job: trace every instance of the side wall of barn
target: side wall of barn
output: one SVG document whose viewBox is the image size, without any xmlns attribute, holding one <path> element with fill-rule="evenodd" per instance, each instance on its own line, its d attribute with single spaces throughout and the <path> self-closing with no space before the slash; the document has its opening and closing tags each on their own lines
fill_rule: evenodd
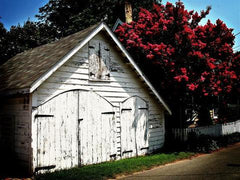
<svg viewBox="0 0 240 180">
<path fill-rule="evenodd" d="M 17 171 L 21 173 L 29 173 L 31 170 L 31 129 L 30 131 L 31 125 L 31 110 L 30 97 L 27 93 L 26 95 L 21 95 L 7 96 L 1 97 L 0 108 L 0 141 L 1 161 L 1 165 L 4 165 L 3 170 L 4 168 L 12 170 Z M 27 172 L 22 172 L 22 169 L 29 171 Z M 4 164 L 4 159 L 6 161 Z"/>
<path fill-rule="evenodd" d="M 121 120 L 120 116 L 121 110 L 121 103 L 128 98 L 134 96 L 140 97 L 148 103 L 149 135 L 149 152 L 151 152 L 162 147 L 164 142 L 164 112 L 163 108 L 156 98 L 147 87 L 128 62 L 125 60 L 120 51 L 116 46 L 104 32 L 102 32 L 97 35 L 86 45 L 82 48 L 69 60 L 45 81 L 33 94 L 33 102 L 32 100 L 33 107 L 37 107 L 57 95 L 65 91 L 76 89 L 80 89 L 90 91 L 94 91 L 115 106 L 116 112 L 117 134 L 118 132 L 117 141 L 118 145 L 117 149 L 119 159 L 121 154 Z M 110 77 L 106 80 L 94 80 L 89 78 L 89 57 L 92 44 L 101 42 L 101 46 L 105 48 L 109 52 L 110 64 Z M 36 136 L 33 134 L 33 141 L 32 146 L 34 150 L 36 147 Z M 34 122 L 34 111 L 33 114 L 33 129 L 36 129 Z M 37 134 L 33 131 L 32 133 Z"/>
</svg>

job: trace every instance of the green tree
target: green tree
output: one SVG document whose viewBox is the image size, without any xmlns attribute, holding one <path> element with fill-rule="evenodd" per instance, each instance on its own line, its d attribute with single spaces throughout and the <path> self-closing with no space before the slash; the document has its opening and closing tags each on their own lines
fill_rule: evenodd
<svg viewBox="0 0 240 180">
<path fill-rule="evenodd" d="M 124 7 L 125 3 L 125 0 L 101 0 L 103 1 L 95 0 L 84 1 L 82 0 L 78 1 L 74 0 L 50 0 L 47 4 L 39 9 L 39 14 L 35 16 L 41 21 L 45 23 L 57 30 L 58 34 L 57 33 L 57 38 L 63 37 L 65 36 L 86 28 L 103 20 L 111 27 L 112 27 L 118 18 L 124 21 L 125 17 Z M 139 11 L 139 7 L 143 7 L 147 9 L 151 8 L 153 3 L 158 3 L 158 0 L 152 0 L 148 1 L 146 0 L 142 1 L 138 0 L 133 1 L 133 0 L 128 1 L 132 3 L 133 11 L 133 18 L 137 17 Z"/>
<path fill-rule="evenodd" d="M 25 22 L 23 26 L 19 25 L 15 26 L 11 26 L 10 30 L 8 31 L 5 29 L 2 23 L 0 23 L 0 46 L 1 50 L 0 59 L 0 64 L 4 63 L 5 61 L 18 53 L 22 52 L 24 51 L 52 41 L 55 40 L 56 35 L 56 31 L 52 30 L 52 28 L 46 24 L 45 23 L 35 22 L 29 20 Z"/>
<path fill-rule="evenodd" d="M 35 15 L 39 20 L 39 22 L 32 22 L 29 20 L 26 21 L 23 26 L 20 25 L 16 26 L 12 26 L 8 33 L 1 23 L 0 25 L 1 37 L 1 47 L 0 64 L 4 63 L 5 61 L 18 53 L 55 40 L 76 32 L 86 28 L 103 20 L 111 27 L 112 27 L 118 18 L 124 20 L 125 16 L 124 10 L 125 0 L 102 0 L 104 1 L 92 0 L 87 1 L 79 0 L 80 1 L 72 0 L 49 0 L 49 2 L 45 5 L 39 9 L 39 14 Z M 128 0 L 132 3 L 133 9 L 133 17 L 137 17 L 139 11 L 139 7 L 151 8 L 153 3 L 157 3 L 157 0 L 144 1 L 136 0 Z"/>
<path fill-rule="evenodd" d="M 7 31 L 4 26 L 3 23 L 0 22 L 0 65 L 4 62 L 10 57 L 8 57 L 8 53 L 7 38 Z"/>
</svg>

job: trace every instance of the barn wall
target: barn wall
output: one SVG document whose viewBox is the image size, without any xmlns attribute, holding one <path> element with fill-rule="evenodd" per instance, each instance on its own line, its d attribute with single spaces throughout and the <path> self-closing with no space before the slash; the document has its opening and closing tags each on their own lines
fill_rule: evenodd
<svg viewBox="0 0 240 180">
<path fill-rule="evenodd" d="M 2 161 L 1 164 L 5 166 L 10 163 L 11 169 L 16 165 L 17 169 L 14 171 L 21 171 L 22 169 L 30 171 L 31 155 L 31 142 L 30 119 L 31 113 L 29 95 L 21 95 L 17 96 L 11 96 L 1 97 L 0 108 L 0 145 L 2 153 L 1 154 L 3 159 L 7 160 L 5 165 Z"/>
<path fill-rule="evenodd" d="M 59 93 L 69 90 L 76 89 L 91 90 L 103 97 L 116 107 L 116 118 L 118 138 L 117 141 L 118 145 L 117 149 L 119 157 L 121 153 L 121 138 L 120 134 L 121 132 L 120 109 L 121 103 L 128 98 L 132 96 L 138 96 L 147 101 L 149 110 L 149 152 L 161 148 L 164 142 L 164 116 L 163 109 L 155 98 L 155 96 L 149 93 L 150 91 L 131 68 L 129 64 L 125 63 L 123 58 L 114 44 L 106 40 L 106 34 L 103 32 L 97 35 L 86 45 L 82 48 L 67 62 L 61 67 L 37 89 L 33 94 L 33 106 L 36 107 L 42 104 Z M 89 80 L 89 60 L 88 62 L 89 51 L 88 46 L 98 40 L 102 42 L 104 46 L 109 48 L 110 52 L 110 59 L 112 68 L 110 74 L 110 80 L 102 81 Z M 35 139 L 33 135 L 33 149 L 34 147 Z M 33 128 L 34 130 L 34 123 Z"/>
</svg>

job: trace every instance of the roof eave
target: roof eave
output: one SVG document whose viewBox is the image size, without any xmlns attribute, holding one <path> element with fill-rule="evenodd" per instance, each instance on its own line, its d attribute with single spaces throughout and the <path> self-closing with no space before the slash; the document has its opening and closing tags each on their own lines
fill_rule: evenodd
<svg viewBox="0 0 240 180">
<path fill-rule="evenodd" d="M 30 92 L 30 88 L 22 88 L 20 89 L 16 89 L 4 90 L 0 92 L 0 96 L 5 96 L 16 95 L 20 94 L 18 95 L 22 94 L 21 95 L 25 94 L 29 94 Z"/>
</svg>

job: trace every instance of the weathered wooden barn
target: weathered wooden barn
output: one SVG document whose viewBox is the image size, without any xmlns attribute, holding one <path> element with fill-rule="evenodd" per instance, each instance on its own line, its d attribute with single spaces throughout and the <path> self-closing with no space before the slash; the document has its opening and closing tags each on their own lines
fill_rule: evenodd
<svg viewBox="0 0 240 180">
<path fill-rule="evenodd" d="M 125 49 L 112 32 L 104 23 L 101 23 L 52 43 L 41 46 L 16 55 L 0 67 L 0 92 L 1 96 L 0 109 L 0 138 L 1 148 L 12 153 L 15 161 L 31 173 L 41 169 L 61 169 L 142 155 L 152 152 L 162 147 L 164 142 L 164 110 L 171 112 L 160 96 L 150 83 Z"/>
</svg>

